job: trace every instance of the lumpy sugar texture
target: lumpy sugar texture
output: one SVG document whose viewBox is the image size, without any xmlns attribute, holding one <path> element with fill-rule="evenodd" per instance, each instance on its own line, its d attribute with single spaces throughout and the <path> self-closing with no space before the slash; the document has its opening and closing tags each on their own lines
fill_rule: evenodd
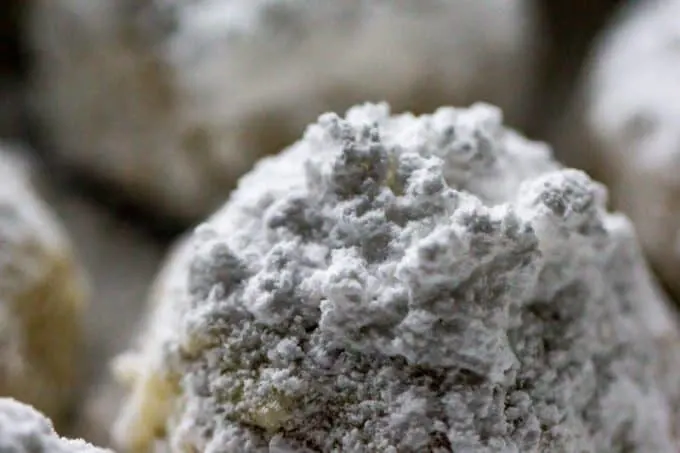
<svg viewBox="0 0 680 453">
<path fill-rule="evenodd" d="M 623 216 L 606 212 L 606 190 L 580 171 L 560 167 L 545 144 L 530 141 L 503 126 L 500 110 L 482 103 L 466 109 L 442 108 L 430 115 L 391 114 L 386 104 L 366 104 L 350 109 L 344 117 L 328 113 L 308 128 L 302 139 L 277 156 L 264 159 L 242 179 L 227 203 L 200 227 L 176 254 L 172 291 L 160 293 L 141 348 L 123 371 L 133 388 L 117 427 L 118 442 L 144 450 L 156 436 L 173 451 L 238 452 L 677 452 L 672 426 L 677 425 L 678 390 L 673 381 L 678 374 L 677 327 L 649 276 L 630 224 Z"/>
<path fill-rule="evenodd" d="M 10 453 L 114 453 L 110 451 L 95 447 L 83 440 L 62 438 L 55 432 L 51 421 L 32 407 L 13 399 L 0 397 L 0 451 Z"/>
</svg>

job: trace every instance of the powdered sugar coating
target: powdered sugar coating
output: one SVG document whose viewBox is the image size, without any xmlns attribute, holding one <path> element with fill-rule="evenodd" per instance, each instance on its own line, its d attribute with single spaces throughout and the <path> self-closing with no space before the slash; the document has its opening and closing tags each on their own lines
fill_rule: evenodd
<svg viewBox="0 0 680 453">
<path fill-rule="evenodd" d="M 11 453 L 110 453 L 113 452 L 95 447 L 82 440 L 73 440 L 59 437 L 55 431 L 50 420 L 30 406 L 9 398 L 0 398 L 0 451 Z"/>
<path fill-rule="evenodd" d="M 176 385 L 177 396 L 165 425 L 171 450 L 262 452 L 301 451 L 403 452 L 676 451 L 678 389 L 671 383 L 680 363 L 671 343 L 677 340 L 677 325 L 650 280 L 628 221 L 605 211 L 606 190 L 579 171 L 563 169 L 553 161 L 548 146 L 530 141 L 503 127 L 499 109 L 480 103 L 468 109 L 441 108 L 431 115 L 391 115 L 386 104 L 368 104 L 351 109 L 344 118 L 328 113 L 308 129 L 303 139 L 278 156 L 261 161 L 222 208 L 197 231 L 183 252 L 185 287 L 177 299 L 160 300 L 159 311 L 175 307 L 173 318 L 182 328 L 145 354 L 163 358 L 163 367 L 154 374 Z M 132 398 L 126 414 L 143 414 L 144 404 Z"/>
</svg>

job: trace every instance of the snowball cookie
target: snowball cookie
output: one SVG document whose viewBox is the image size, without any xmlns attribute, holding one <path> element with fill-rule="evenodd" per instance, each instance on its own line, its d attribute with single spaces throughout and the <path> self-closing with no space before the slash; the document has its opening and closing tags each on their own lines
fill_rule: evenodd
<svg viewBox="0 0 680 453">
<path fill-rule="evenodd" d="M 680 0 L 654 0 L 646 2 L 635 2 L 623 12 L 619 21 L 600 41 L 586 70 L 577 105 L 559 131 L 571 140 L 585 140 L 585 144 L 577 143 L 582 151 L 571 157 L 609 185 L 615 205 L 633 219 L 642 244 L 654 267 L 673 292 L 676 298 L 680 298 L 680 85 Z"/>
<path fill-rule="evenodd" d="M 10 453 L 104 453 L 111 452 L 93 446 L 82 440 L 75 440 L 60 438 L 54 429 L 50 420 L 33 408 L 10 398 L 0 398 L 0 451 Z"/>
<path fill-rule="evenodd" d="M 385 104 L 368 104 L 351 109 L 344 118 L 328 113 L 307 129 L 304 138 L 275 157 L 264 158 L 241 182 L 227 203 L 178 248 L 160 279 L 169 285 L 157 304 L 140 349 L 119 362 L 119 372 L 131 383 L 130 395 L 116 427 L 117 442 L 133 451 L 147 451 L 157 437 L 173 452 L 615 452 L 677 452 L 680 408 L 678 325 L 651 281 L 627 218 L 605 212 L 605 189 L 579 171 L 560 168 L 545 144 L 531 142 L 503 126 L 500 110 L 483 103 L 467 109 L 441 108 L 431 115 L 393 115 Z"/>
<path fill-rule="evenodd" d="M 389 0 L 199 0 L 187 1 L 165 0 L 37 0 L 33 9 L 31 32 L 37 75 L 34 85 L 35 106 L 48 131 L 58 157 L 90 176 L 112 183 L 132 200 L 181 220 L 201 220 L 222 202 L 237 180 L 261 156 L 275 152 L 297 140 L 307 124 L 326 111 L 341 111 L 364 100 L 389 101 L 397 109 L 428 111 L 443 103 L 467 104 L 480 99 L 500 104 L 519 122 L 530 83 L 533 26 L 532 9 L 526 0 Z"/>
<path fill-rule="evenodd" d="M 15 398 L 36 407 L 59 425 L 60 419 L 69 408 L 78 372 L 80 329 L 80 321 L 87 292 L 83 272 L 74 259 L 70 242 L 49 209 L 38 197 L 31 184 L 29 168 L 4 148 L 0 152 L 0 396 Z"/>
</svg>

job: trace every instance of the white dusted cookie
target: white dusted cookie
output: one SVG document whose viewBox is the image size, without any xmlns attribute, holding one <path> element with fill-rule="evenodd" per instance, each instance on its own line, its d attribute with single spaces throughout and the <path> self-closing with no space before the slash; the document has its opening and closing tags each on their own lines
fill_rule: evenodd
<svg viewBox="0 0 680 453">
<path fill-rule="evenodd" d="M 87 294 L 85 275 L 74 257 L 70 242 L 58 221 L 39 197 L 31 183 L 29 168 L 14 154 L 6 148 L 0 150 L 0 396 L 16 398 L 35 407 L 59 424 L 61 418 L 70 407 L 80 371 L 80 347 L 82 314 Z"/>
<path fill-rule="evenodd" d="M 306 125 L 323 112 L 344 110 L 357 102 L 387 100 L 397 109 L 428 111 L 442 104 L 465 105 L 481 99 L 501 105 L 514 121 L 521 121 L 531 76 L 535 24 L 530 3 L 524 0 L 389 0 L 197 0 L 187 1 L 165 0 L 38 0 L 33 7 L 30 34 L 37 70 L 33 88 L 36 113 L 42 118 L 58 156 L 91 177 L 106 181 L 130 199 L 185 221 L 201 219 L 219 205 L 238 179 L 261 156 L 276 152 L 298 138 Z"/>
<path fill-rule="evenodd" d="M 643 247 L 654 268 L 676 298 L 680 298 L 680 82 L 680 0 L 651 0 L 644 2 L 633 2 L 623 10 L 607 32 L 601 36 L 588 64 L 584 69 L 578 96 L 563 122 L 559 123 L 554 131 L 564 159 L 587 170 L 608 185 L 614 206 L 627 214 L 634 223 Z"/>
<path fill-rule="evenodd" d="M 111 451 L 98 448 L 80 439 L 69 439 L 61 437 L 56 433 L 51 421 L 41 413 L 32 407 L 11 398 L 0 397 L 0 451 L 8 453 L 112 453 Z"/>
<path fill-rule="evenodd" d="M 528 140 L 504 126 L 500 110 L 484 103 L 461 109 L 447 107 L 422 116 L 392 114 L 385 103 L 353 107 L 344 117 L 325 113 L 297 142 L 274 157 L 264 158 L 243 178 L 226 203 L 171 255 L 152 303 L 153 312 L 137 346 L 117 363 L 119 374 L 131 389 L 114 433 L 119 446 L 139 453 L 159 445 L 173 452 L 237 452 L 241 453 L 306 452 L 471 452 L 677 452 L 680 392 L 676 377 L 680 372 L 679 325 L 651 280 L 628 219 L 606 211 L 606 190 L 583 173 L 554 162 L 548 145 Z"/>
</svg>

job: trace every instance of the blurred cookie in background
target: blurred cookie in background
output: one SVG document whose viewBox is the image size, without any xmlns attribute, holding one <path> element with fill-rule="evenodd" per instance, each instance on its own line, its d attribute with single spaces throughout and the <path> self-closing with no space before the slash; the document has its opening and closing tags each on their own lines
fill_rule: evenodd
<svg viewBox="0 0 680 453">
<path fill-rule="evenodd" d="M 552 133 L 561 157 L 568 163 L 585 169 L 609 186 L 613 205 L 622 210 L 633 220 L 642 244 L 654 268 L 676 298 L 680 298 L 680 23 L 680 0 L 651 0 L 646 2 L 633 3 L 622 9 L 612 27 L 600 37 L 590 59 L 583 71 L 578 94 L 561 122 L 557 124 Z"/>
<path fill-rule="evenodd" d="M 337 1 L 254 0 L 142 1 L 93 2 L 89 0 L 40 0 L 33 2 L 27 34 L 33 57 L 32 107 L 45 129 L 47 142 L 60 159 L 78 173 L 101 182 L 154 213 L 167 215 L 186 225 L 210 213 L 222 202 L 237 180 L 261 156 L 275 152 L 294 141 L 321 112 L 343 110 L 358 102 L 388 100 L 395 110 L 429 111 L 442 104 L 468 105 L 479 100 L 502 106 L 509 124 L 523 124 L 532 82 L 536 25 L 533 6 L 526 0 L 492 0 L 479 3 L 461 0 Z"/>
<path fill-rule="evenodd" d="M 73 407 L 75 393 L 80 383 L 82 326 L 88 291 L 84 270 L 76 259 L 70 238 L 51 209 L 39 196 L 31 182 L 34 175 L 32 165 L 20 156 L 20 149 L 4 144 L 0 150 L 0 396 L 14 398 L 35 407 L 53 420 L 57 427 L 65 424 Z"/>
</svg>

